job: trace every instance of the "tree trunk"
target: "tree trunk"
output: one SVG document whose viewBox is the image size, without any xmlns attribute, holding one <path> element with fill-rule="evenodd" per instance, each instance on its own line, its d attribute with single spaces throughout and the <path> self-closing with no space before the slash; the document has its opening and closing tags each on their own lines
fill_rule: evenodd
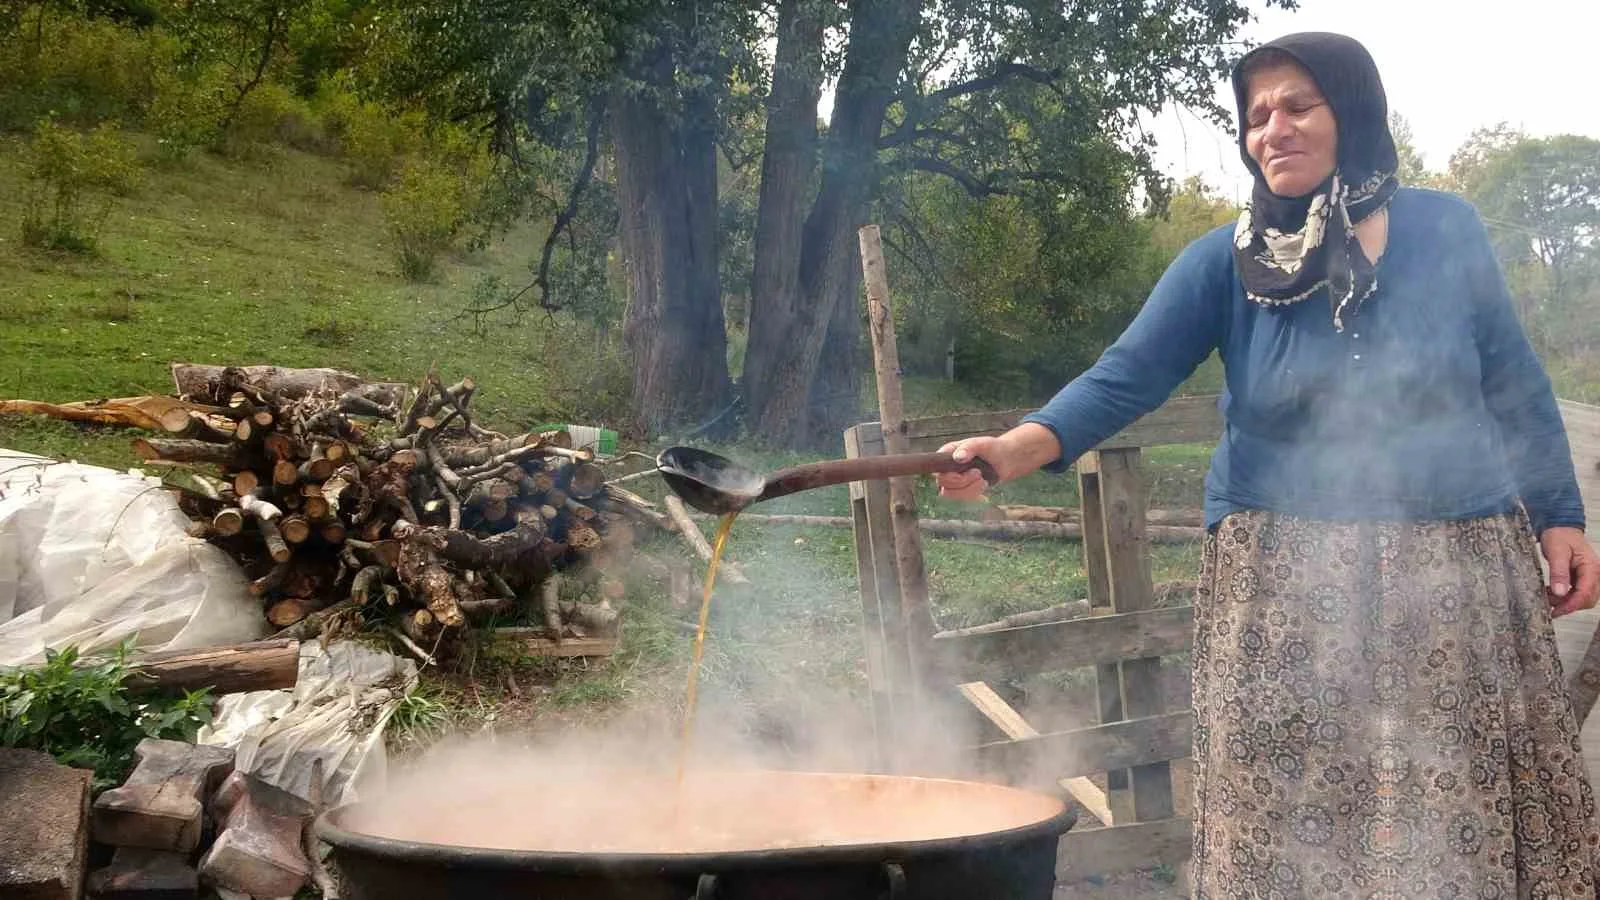
<svg viewBox="0 0 1600 900">
<path fill-rule="evenodd" d="M 745 371 L 750 430 L 779 445 L 797 445 L 831 440 L 854 415 L 860 375 L 857 357 L 860 312 L 856 297 L 860 274 L 856 253 L 856 230 L 863 223 L 876 175 L 877 145 L 886 109 L 893 98 L 921 12 L 921 0 L 864 0 L 853 4 L 849 43 L 827 138 L 823 141 L 821 187 L 804 223 L 799 248 L 757 248 L 757 255 L 793 253 L 798 262 L 798 291 L 793 300 L 794 314 L 778 340 L 752 340 Z M 752 317 L 768 313 L 761 306 L 764 298 L 757 296 Z"/>
<path fill-rule="evenodd" d="M 618 86 L 611 108 L 624 253 L 631 295 L 623 333 L 633 363 L 633 408 L 647 433 L 704 420 L 724 407 L 730 389 L 717 257 L 717 201 L 714 100 L 706 90 L 687 95 L 682 113 L 675 116 L 649 100 L 637 86 Z M 674 64 L 668 49 L 660 48 L 630 66 L 630 75 L 655 91 L 673 91 Z"/>
<path fill-rule="evenodd" d="M 755 235 L 747 352 L 742 384 L 747 398 L 761 400 L 771 395 L 778 371 L 770 365 L 792 338 L 791 330 L 803 312 L 800 284 L 800 251 L 808 201 L 815 196 L 818 140 L 817 115 L 822 83 L 823 10 L 820 0 L 783 0 L 779 7 L 772 84 L 767 103 L 766 129 Z"/>
</svg>

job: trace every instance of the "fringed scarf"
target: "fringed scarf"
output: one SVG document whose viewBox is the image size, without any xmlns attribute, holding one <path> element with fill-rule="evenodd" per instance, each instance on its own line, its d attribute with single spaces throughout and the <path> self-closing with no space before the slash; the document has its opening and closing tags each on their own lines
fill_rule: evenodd
<svg viewBox="0 0 1600 900">
<path fill-rule="evenodd" d="M 1398 187 L 1396 149 L 1388 126 L 1386 97 L 1375 62 L 1363 46 L 1349 37 L 1324 32 L 1287 35 L 1250 52 L 1234 67 L 1232 80 L 1238 109 L 1240 154 L 1254 177 L 1252 196 L 1235 229 L 1235 260 L 1249 299 L 1266 306 L 1283 306 L 1299 302 L 1327 287 L 1335 330 L 1343 331 L 1346 315 L 1353 316 L 1377 287 L 1375 268 L 1358 243 L 1354 225 L 1385 208 Z M 1297 198 L 1274 195 L 1245 145 L 1248 117 L 1245 70 L 1248 60 L 1270 48 L 1289 55 L 1308 71 L 1328 102 L 1336 121 L 1338 145 L 1336 170 L 1311 193 Z"/>
</svg>

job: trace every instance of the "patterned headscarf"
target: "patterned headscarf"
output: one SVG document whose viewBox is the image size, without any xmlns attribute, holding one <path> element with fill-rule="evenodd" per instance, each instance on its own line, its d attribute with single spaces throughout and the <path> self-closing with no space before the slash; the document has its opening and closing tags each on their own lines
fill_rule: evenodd
<svg viewBox="0 0 1600 900">
<path fill-rule="evenodd" d="M 1301 33 L 1283 37 L 1250 51 L 1235 67 L 1231 76 L 1238 109 L 1240 155 L 1255 178 L 1251 199 L 1235 229 L 1235 257 L 1248 298 L 1263 305 L 1282 306 L 1302 301 L 1327 285 L 1335 330 L 1343 331 L 1345 315 L 1356 315 L 1362 302 L 1376 289 L 1376 271 L 1358 243 L 1353 226 L 1384 208 L 1398 187 L 1396 147 L 1389 129 L 1386 95 L 1374 59 L 1360 43 L 1341 34 Z M 1308 71 L 1328 102 L 1337 125 L 1337 160 L 1334 172 L 1308 195 L 1290 198 L 1273 194 L 1245 144 L 1248 127 L 1247 63 L 1270 49 L 1286 54 Z"/>
</svg>

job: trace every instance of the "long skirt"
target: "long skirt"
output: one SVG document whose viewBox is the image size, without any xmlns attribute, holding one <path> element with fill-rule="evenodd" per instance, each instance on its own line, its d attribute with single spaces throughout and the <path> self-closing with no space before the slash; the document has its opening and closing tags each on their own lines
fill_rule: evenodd
<svg viewBox="0 0 1600 900">
<path fill-rule="evenodd" d="M 1600 832 L 1571 704 L 1566 694 L 1533 535 L 1522 515 L 1405 524 L 1333 524 L 1251 511 L 1230 516 L 1207 536 L 1198 595 L 1193 656 L 1195 801 L 1191 882 L 1195 898 L 1594 898 L 1600 882 Z"/>
</svg>

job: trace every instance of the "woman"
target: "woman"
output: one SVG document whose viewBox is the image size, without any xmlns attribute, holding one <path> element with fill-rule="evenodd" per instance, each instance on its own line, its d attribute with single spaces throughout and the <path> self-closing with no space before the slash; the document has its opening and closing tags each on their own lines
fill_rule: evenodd
<svg viewBox="0 0 1600 900">
<path fill-rule="evenodd" d="M 1519 326 L 1484 228 L 1470 205 L 1449 194 L 1399 186 L 1382 82 L 1366 49 L 1341 35 L 1298 33 L 1250 52 L 1233 71 L 1242 153 L 1256 184 L 1240 221 L 1194 241 L 1172 264 L 1135 320 L 1094 366 L 1009 433 L 950 444 L 960 458 L 983 457 L 1007 480 L 1041 468 L 1055 472 L 1165 399 L 1214 350 L 1226 370 L 1225 428 L 1206 480 L 1207 535 L 1195 608 L 1194 681 L 1196 794 L 1191 879 L 1196 897 L 1595 897 L 1600 880 L 1600 831 L 1553 637 L 1551 617 L 1595 605 L 1597 560 L 1589 545 L 1567 440 L 1548 379 Z M 984 482 L 972 471 L 940 477 L 946 496 L 976 498 Z M 1535 544 L 1550 566 L 1545 586 Z"/>
</svg>

